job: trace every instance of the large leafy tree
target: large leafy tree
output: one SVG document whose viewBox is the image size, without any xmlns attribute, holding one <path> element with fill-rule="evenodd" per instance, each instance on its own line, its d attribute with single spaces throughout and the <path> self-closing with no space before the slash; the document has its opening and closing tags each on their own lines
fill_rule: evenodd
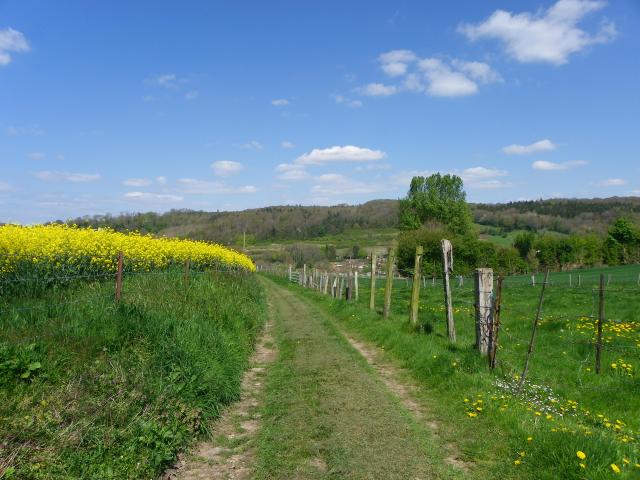
<svg viewBox="0 0 640 480">
<path fill-rule="evenodd" d="M 407 197 L 400 201 L 399 219 L 401 228 L 407 230 L 417 229 L 428 223 L 438 223 L 446 226 L 456 234 L 468 234 L 472 229 L 472 219 L 470 209 L 466 201 L 466 195 L 463 188 L 463 182 L 460 176 L 436 173 L 428 177 L 416 176 L 412 178 Z"/>
</svg>

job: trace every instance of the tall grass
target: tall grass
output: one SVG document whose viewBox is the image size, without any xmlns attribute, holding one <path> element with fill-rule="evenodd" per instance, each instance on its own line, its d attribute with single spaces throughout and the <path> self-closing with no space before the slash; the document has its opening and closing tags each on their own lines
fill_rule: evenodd
<svg viewBox="0 0 640 480">
<path fill-rule="evenodd" d="M 194 273 L 188 286 L 183 285 L 181 270 L 125 277 L 122 303 L 113 303 L 113 282 L 77 283 L 67 287 L 53 288 L 36 296 L 32 294 L 16 295 L 0 300 L 0 478 L 40 479 L 61 478 L 153 478 L 198 436 L 207 434 L 208 422 L 219 415 L 221 407 L 239 398 L 241 377 L 266 312 L 263 292 L 252 274 Z"/>
</svg>

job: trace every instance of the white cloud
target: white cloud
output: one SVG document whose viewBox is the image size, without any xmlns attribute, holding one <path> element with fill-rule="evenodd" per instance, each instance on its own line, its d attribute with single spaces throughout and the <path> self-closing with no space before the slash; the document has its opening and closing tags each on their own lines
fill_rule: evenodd
<svg viewBox="0 0 640 480">
<path fill-rule="evenodd" d="M 289 105 L 289 103 L 290 103 L 288 99 L 280 98 L 281 99 L 277 99 L 271 100 L 271 104 L 274 106 L 280 107 Z"/>
<path fill-rule="evenodd" d="M 98 174 L 74 173 L 54 171 L 39 171 L 34 174 L 35 177 L 41 180 L 50 181 L 65 181 L 81 183 L 88 182 L 97 181 L 102 177 Z"/>
<path fill-rule="evenodd" d="M 635 196 L 640 196 L 640 189 L 635 189 L 637 190 L 632 190 L 630 191 L 630 195 Z"/>
<path fill-rule="evenodd" d="M 539 160 L 532 163 L 532 168 L 538 170 L 544 170 L 548 171 L 559 170 L 565 170 L 569 167 L 564 164 L 551 162 L 549 161 Z"/>
<path fill-rule="evenodd" d="M 144 187 L 152 185 L 152 180 L 144 178 L 130 178 L 132 179 L 127 179 L 123 181 L 123 185 L 127 186 L 136 187 Z"/>
<path fill-rule="evenodd" d="M 449 97 L 471 95 L 477 93 L 479 89 L 479 84 L 489 84 L 503 81 L 502 77 L 486 63 L 475 61 L 467 61 L 459 59 L 442 60 L 438 58 L 420 58 L 410 50 L 393 50 L 379 55 L 378 60 L 384 73 L 391 77 L 399 77 L 402 81 L 397 85 L 387 85 L 380 83 L 371 83 L 355 90 L 359 93 L 370 96 L 388 96 L 404 91 L 425 93 L 432 96 Z"/>
<path fill-rule="evenodd" d="M 347 178 L 345 175 L 334 173 L 326 173 L 328 174 L 323 174 L 316 177 L 315 176 L 315 180 L 320 183 L 343 183 L 349 180 Z"/>
<path fill-rule="evenodd" d="M 9 192 L 13 191 L 13 187 L 8 183 L 1 181 L 0 182 L 0 192 Z"/>
<path fill-rule="evenodd" d="M 339 94 L 337 94 L 333 95 L 333 96 L 337 104 L 343 104 L 351 108 L 359 108 L 363 106 L 363 102 L 360 100 L 355 100 L 343 95 Z"/>
<path fill-rule="evenodd" d="M 423 171 L 413 170 L 409 171 L 403 170 L 391 176 L 391 182 L 395 185 L 401 186 L 409 188 L 411 181 L 414 176 L 421 176 L 426 177 L 432 174 L 432 171 L 424 170 Z"/>
<path fill-rule="evenodd" d="M 263 147 L 259 142 L 255 140 L 252 140 L 248 142 L 240 145 L 240 148 L 246 149 L 259 150 L 263 148 Z"/>
<path fill-rule="evenodd" d="M 502 151 L 508 155 L 524 155 L 542 151 L 550 151 L 556 149 L 556 145 L 547 139 L 544 139 L 533 143 L 529 145 L 522 145 L 514 144 L 503 147 Z"/>
<path fill-rule="evenodd" d="M 451 63 L 455 67 L 462 72 L 463 72 L 475 80 L 483 84 L 486 84 L 498 82 L 502 82 L 503 80 L 500 74 L 492 69 L 488 64 L 476 61 L 464 61 L 457 59 L 453 59 Z"/>
<path fill-rule="evenodd" d="M 235 174 L 239 172 L 244 168 L 242 164 L 238 162 L 226 160 L 220 160 L 222 161 L 217 161 L 211 164 L 211 167 L 214 171 L 215 175 L 224 177 L 229 176 Z"/>
<path fill-rule="evenodd" d="M 462 72 L 454 70 L 440 60 L 435 58 L 427 58 L 422 60 L 418 63 L 419 69 L 422 70 L 427 81 L 426 92 L 433 96 L 463 96 L 477 93 L 478 89 L 477 84 Z"/>
<path fill-rule="evenodd" d="M 414 52 L 407 50 L 393 50 L 382 54 L 378 57 L 378 61 L 380 62 L 382 70 L 388 75 L 393 77 L 405 75 L 408 68 L 408 64 L 418 59 Z"/>
<path fill-rule="evenodd" d="M 627 184 L 628 183 L 626 180 L 618 178 L 613 178 L 611 179 L 607 179 L 599 183 L 598 185 L 604 187 L 609 187 L 622 186 Z"/>
<path fill-rule="evenodd" d="M 275 170 L 281 174 L 277 176 L 278 179 L 286 181 L 301 181 L 309 178 L 309 174 L 305 171 L 304 166 L 300 165 L 282 163 L 277 166 Z"/>
<path fill-rule="evenodd" d="M 332 162 L 364 162 L 381 160 L 387 156 L 385 152 L 351 145 L 344 146 L 335 146 L 323 149 L 314 149 L 310 152 L 302 155 L 295 160 L 295 163 L 301 165 L 321 165 Z"/>
<path fill-rule="evenodd" d="M 11 53 L 15 53 L 26 52 L 30 50 L 30 47 L 28 42 L 22 33 L 11 28 L 0 30 L 0 66 L 7 66 L 12 60 Z"/>
<path fill-rule="evenodd" d="M 46 155 L 44 153 L 40 152 L 32 152 L 26 155 L 28 159 L 36 161 L 45 159 Z"/>
<path fill-rule="evenodd" d="M 391 85 L 387 85 L 379 83 L 371 83 L 359 88 L 358 90 L 361 94 L 369 96 L 389 96 L 394 94 L 398 92 L 398 87 Z"/>
<path fill-rule="evenodd" d="M 254 193 L 257 191 L 256 187 L 250 185 L 237 187 L 229 186 L 222 182 L 213 182 L 186 178 L 177 180 L 180 187 L 180 192 L 187 194 L 202 194 L 206 195 L 211 194 L 241 194 Z"/>
<path fill-rule="evenodd" d="M 163 176 L 159 176 L 155 179 L 157 183 L 161 185 L 165 185 L 167 182 L 167 178 Z"/>
<path fill-rule="evenodd" d="M 291 143 L 293 142 L 287 141 L 286 140 L 281 142 L 281 147 L 285 149 L 291 149 L 295 148 L 295 144 Z"/>
<path fill-rule="evenodd" d="M 164 194 L 145 192 L 133 191 L 135 192 L 128 192 L 124 194 L 125 198 L 143 201 L 170 203 L 180 202 L 184 200 L 184 197 L 178 195 L 168 194 Z"/>
<path fill-rule="evenodd" d="M 184 97 L 186 101 L 190 101 L 194 100 L 199 97 L 199 92 L 196 90 L 192 90 L 185 93 Z"/>
<path fill-rule="evenodd" d="M 538 170 L 552 171 L 567 170 L 572 167 L 583 166 L 588 164 L 588 162 L 580 160 L 558 163 L 547 161 L 541 160 L 532 162 L 532 168 Z"/>
<path fill-rule="evenodd" d="M 511 182 L 506 182 L 499 179 L 506 176 L 507 176 L 508 172 L 504 170 L 488 168 L 480 166 L 464 169 L 460 175 L 464 182 L 466 187 L 473 189 L 489 189 L 504 188 L 512 186 Z"/>
<path fill-rule="evenodd" d="M 567 63 L 570 55 L 581 51 L 591 45 L 611 41 L 617 33 L 613 22 L 602 20 L 598 32 L 591 34 L 581 29 L 577 26 L 587 14 L 604 8 L 607 2 L 599 0 L 560 0 L 547 9 L 532 13 L 526 12 L 515 14 L 502 10 L 497 10 L 484 21 L 476 24 L 461 24 L 457 30 L 473 41 L 485 38 L 491 38 L 501 41 L 508 55 L 522 63 L 541 62 L 559 65 Z"/>
</svg>

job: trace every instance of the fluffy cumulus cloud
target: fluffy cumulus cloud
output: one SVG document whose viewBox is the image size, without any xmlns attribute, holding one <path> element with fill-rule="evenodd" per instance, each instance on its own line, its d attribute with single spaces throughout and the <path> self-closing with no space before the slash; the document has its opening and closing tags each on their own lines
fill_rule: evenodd
<svg viewBox="0 0 640 480">
<path fill-rule="evenodd" d="M 585 166 L 588 162 L 580 160 L 559 163 L 541 160 L 532 162 L 532 168 L 537 170 L 552 171 L 556 171 L 567 170 L 573 167 Z"/>
<path fill-rule="evenodd" d="M 281 142 L 281 147 L 285 149 L 291 149 L 295 148 L 295 144 L 290 141 L 289 141 L 286 140 Z"/>
<path fill-rule="evenodd" d="M 33 175 L 38 179 L 46 181 L 67 181 L 77 183 L 82 183 L 96 181 L 101 179 L 101 175 L 97 174 L 77 173 L 54 171 L 50 171 L 46 170 L 37 172 Z"/>
<path fill-rule="evenodd" d="M 14 53 L 26 52 L 30 50 L 29 44 L 25 37 L 22 33 L 11 28 L 0 30 L 0 66 L 7 66 L 12 60 L 11 54 Z"/>
<path fill-rule="evenodd" d="M 257 191 L 256 187 L 250 185 L 235 187 L 237 186 L 230 186 L 222 182 L 215 182 L 186 178 L 178 179 L 180 193 L 187 194 L 207 195 L 230 194 L 247 194 L 254 193 Z"/>
<path fill-rule="evenodd" d="M 523 63 L 537 62 L 558 65 L 567 63 L 570 55 L 579 52 L 592 45 L 611 41 L 617 34 L 614 23 L 602 18 L 597 32 L 589 33 L 577 25 L 590 13 L 600 10 L 606 6 L 607 2 L 600 0 L 559 0 L 547 9 L 536 12 L 513 13 L 503 10 L 497 10 L 484 21 L 476 24 L 461 24 L 457 30 L 473 41 L 481 39 L 496 39 L 502 43 L 507 54 L 516 60 Z"/>
<path fill-rule="evenodd" d="M 417 92 L 438 97 L 450 97 L 471 95 L 479 92 L 479 86 L 503 81 L 499 73 L 492 69 L 487 63 L 475 61 L 467 61 L 459 59 L 421 58 L 410 50 L 394 50 L 381 54 L 378 58 L 379 65 L 383 72 L 397 83 L 393 84 L 377 83 L 370 83 L 356 89 L 359 94 L 370 96 L 388 96 L 403 92 Z"/>
<path fill-rule="evenodd" d="M 548 139 L 544 139 L 528 145 L 524 145 L 514 144 L 503 147 L 502 151 L 508 155 L 525 155 L 534 153 L 538 152 L 555 150 L 557 146 Z"/>
<path fill-rule="evenodd" d="M 240 162 L 225 160 L 220 160 L 222 161 L 217 161 L 211 164 L 211 168 L 213 169 L 215 175 L 218 176 L 224 177 L 232 175 L 238 173 L 243 170 L 243 166 Z"/>
<path fill-rule="evenodd" d="M 368 162 L 381 160 L 386 157 L 386 153 L 382 151 L 350 145 L 343 146 L 334 146 L 323 149 L 314 149 L 310 152 L 302 155 L 295 160 L 295 163 L 299 165 L 321 165 L 336 162 Z"/>
</svg>

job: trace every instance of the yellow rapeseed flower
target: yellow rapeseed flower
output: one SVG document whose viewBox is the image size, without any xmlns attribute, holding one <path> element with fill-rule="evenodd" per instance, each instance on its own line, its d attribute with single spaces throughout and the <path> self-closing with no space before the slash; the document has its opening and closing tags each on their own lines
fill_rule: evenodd
<svg viewBox="0 0 640 480">
<path fill-rule="evenodd" d="M 610 466 L 613 472 L 616 473 L 616 474 L 621 472 L 620 468 L 614 463 L 613 462 Z"/>
</svg>

